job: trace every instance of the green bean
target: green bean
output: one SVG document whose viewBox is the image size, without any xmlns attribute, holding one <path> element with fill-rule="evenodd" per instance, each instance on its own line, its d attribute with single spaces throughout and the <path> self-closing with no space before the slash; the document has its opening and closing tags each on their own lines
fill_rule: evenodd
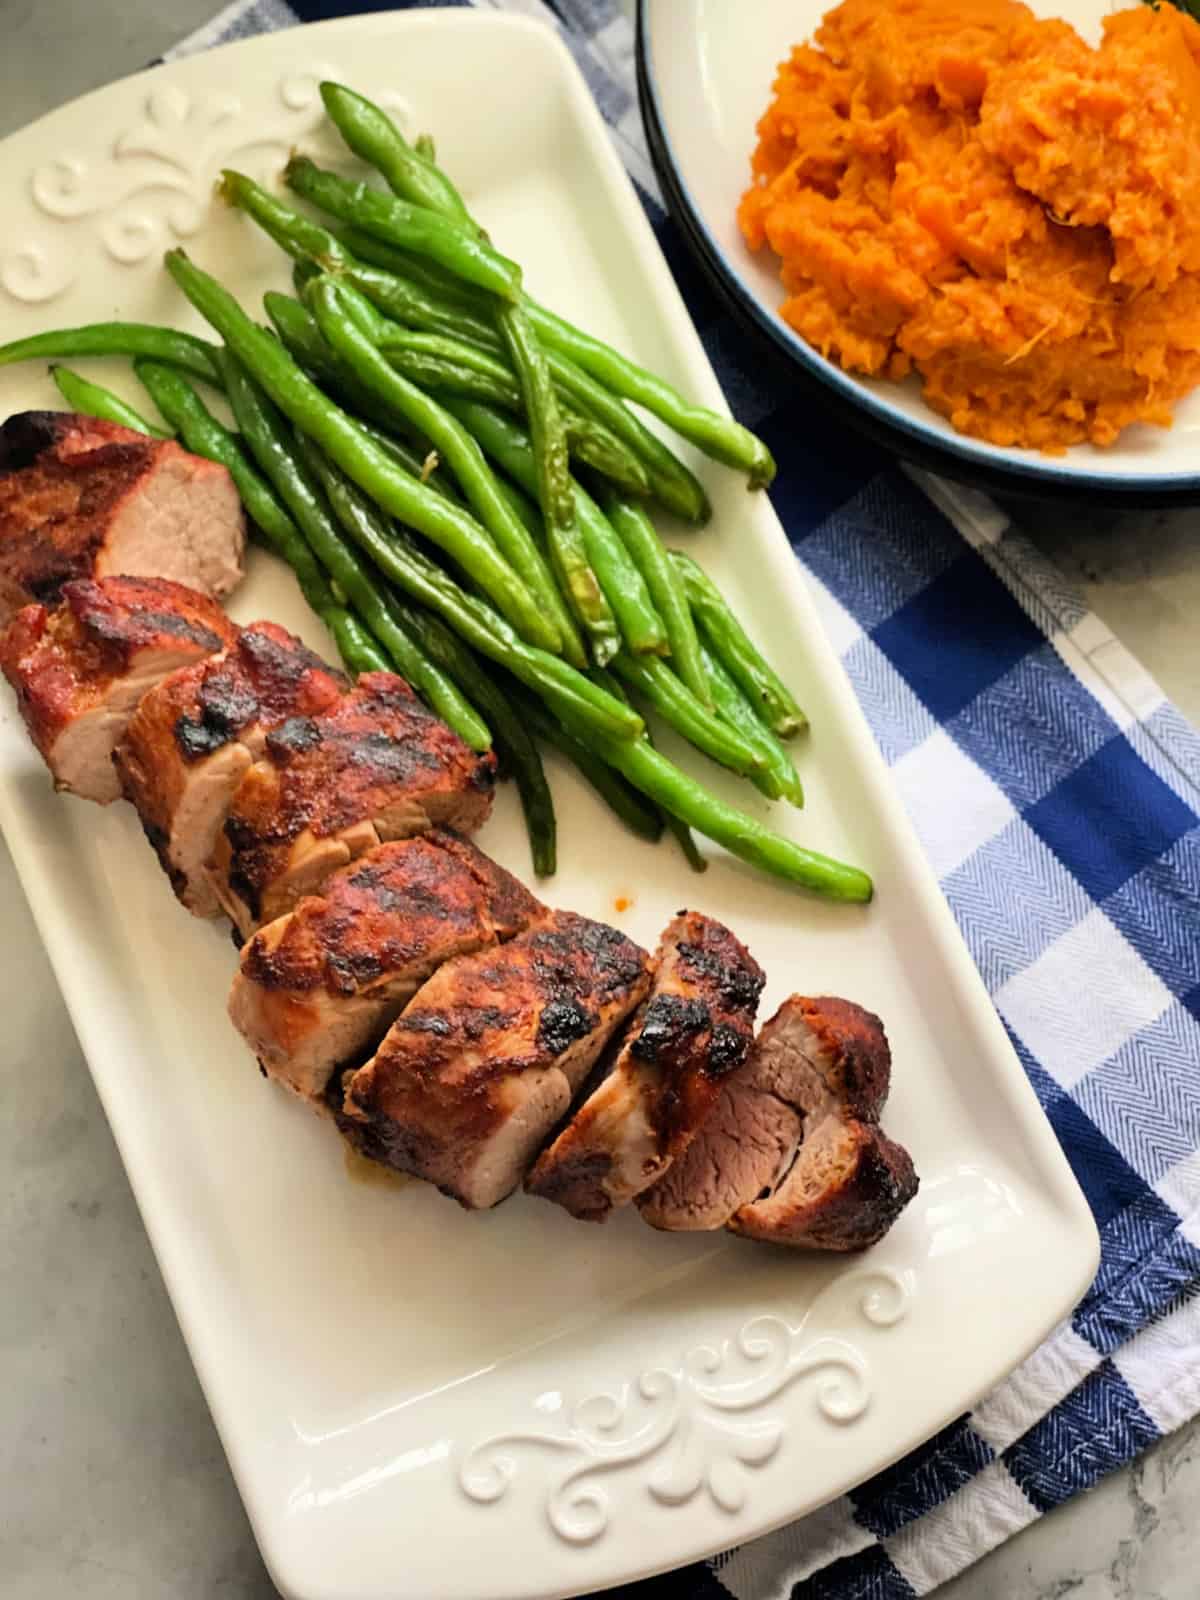
<svg viewBox="0 0 1200 1600">
<path fill-rule="evenodd" d="M 390 356 L 397 352 L 418 353 L 476 372 L 498 386 L 508 384 L 519 402 L 519 389 L 510 366 L 503 358 L 466 340 L 427 331 L 405 327 L 391 321 L 378 341 L 381 349 Z"/>
<path fill-rule="evenodd" d="M 710 457 L 749 474 L 752 487 L 765 487 L 772 481 L 776 468 L 770 452 L 762 441 L 733 419 L 687 401 L 681 393 L 664 380 L 525 296 L 522 302 L 538 336 L 546 347 L 568 358 L 613 393 L 643 406 Z"/>
<path fill-rule="evenodd" d="M 666 634 L 639 573 L 596 504 L 577 484 L 575 488 L 578 538 L 568 533 L 570 568 L 565 557 L 559 560 L 560 581 L 571 585 L 568 591 L 575 613 L 589 637 L 596 662 L 601 666 L 611 659 L 621 636 L 637 651 L 655 651 L 666 647 Z M 447 405 L 465 424 L 490 456 L 529 494 L 536 483 L 536 470 L 528 436 L 512 419 L 485 405 L 448 398 Z M 557 530 L 559 540 L 563 542 L 563 530 Z M 553 541 L 556 530 L 548 530 Z"/>
<path fill-rule="evenodd" d="M 314 320 L 302 304 L 288 296 L 272 291 L 264 296 L 264 306 L 284 347 L 308 374 L 318 380 L 331 398 L 361 421 L 384 427 L 395 424 L 392 412 L 374 397 L 327 345 Z"/>
<path fill-rule="evenodd" d="M 413 382 L 442 392 L 483 401 L 517 413 L 524 413 L 524 399 L 509 367 L 490 352 L 466 341 L 431 332 L 406 328 L 390 322 L 377 342 L 392 364 Z M 651 488 L 650 478 L 640 460 L 601 422 L 564 405 L 560 407 L 570 453 L 619 487 L 635 494 L 648 494 Z M 428 358 L 428 367 L 419 364 L 417 358 Z"/>
<path fill-rule="evenodd" d="M 486 309 L 481 317 L 472 316 L 470 307 L 477 302 L 470 298 L 456 310 L 446 307 L 451 297 L 443 287 L 436 297 L 408 278 L 380 268 L 351 254 L 342 239 L 238 172 L 227 170 L 222 177 L 220 192 L 229 203 L 246 212 L 296 263 L 338 273 L 369 297 L 384 314 L 401 322 L 483 343 L 494 350 L 501 350 L 500 337 L 486 320 Z"/>
<path fill-rule="evenodd" d="M 777 736 L 761 721 L 752 705 L 736 682 L 706 644 L 700 645 L 703 663 L 711 689 L 712 700 L 721 719 L 737 730 L 759 756 L 760 765 L 750 776 L 753 783 L 770 800 L 786 799 L 799 808 L 805 803 L 802 784 L 790 757 Z"/>
<path fill-rule="evenodd" d="M 391 366 L 412 384 L 435 394 L 456 394 L 464 398 L 478 399 L 510 411 L 521 412 L 522 406 L 521 391 L 508 373 L 499 382 L 475 369 L 457 365 L 434 355 L 390 345 L 381 349 Z"/>
<path fill-rule="evenodd" d="M 593 727 L 620 742 L 639 736 L 644 726 L 637 714 L 559 658 L 526 644 L 498 614 L 465 590 L 421 552 L 401 529 L 386 525 L 374 503 L 332 461 L 315 453 L 313 463 L 335 514 L 343 528 L 383 574 L 416 601 L 436 614 L 476 651 L 503 666 L 560 712 L 577 718 L 582 726 Z"/>
<path fill-rule="evenodd" d="M 368 262 L 356 260 L 343 263 L 333 263 L 331 270 L 351 283 L 370 299 L 377 308 L 396 323 L 461 339 L 493 353 L 503 354 L 503 344 L 492 324 L 470 311 L 459 308 L 446 297 L 429 289 L 418 282 Z"/>
<path fill-rule="evenodd" d="M 312 374 L 323 381 L 342 381 L 346 375 L 346 370 L 324 339 L 312 315 L 298 299 L 277 291 L 268 291 L 263 298 L 263 306 L 274 328 L 287 349 Z"/>
<path fill-rule="evenodd" d="M 687 823 L 659 804 L 655 806 L 663 823 L 675 838 L 689 866 L 696 872 L 707 871 L 707 860 L 700 851 Z M 592 676 L 595 681 L 608 689 L 614 696 L 627 704 L 631 703 L 625 685 L 607 669 L 593 669 Z M 642 735 L 642 740 L 653 748 L 654 742 L 652 731 L 647 726 Z"/>
<path fill-rule="evenodd" d="M 688 824 L 680 818 L 668 811 L 660 809 L 666 826 L 673 835 L 689 867 L 696 873 L 705 873 L 708 869 L 708 861 L 699 848 Z"/>
<path fill-rule="evenodd" d="M 363 431 L 414 477 L 460 506 L 464 502 L 445 477 L 427 463 L 433 448 L 429 440 L 416 429 L 407 427 L 408 442 L 402 442 L 386 430 L 398 427 L 394 411 L 376 399 L 326 343 L 313 317 L 297 299 L 270 291 L 264 297 L 264 305 L 285 348 L 310 375 L 318 379 L 328 394 L 357 419 Z"/>
<path fill-rule="evenodd" d="M 570 455 L 610 484 L 625 493 L 640 497 L 651 494 L 652 486 L 645 467 L 622 442 L 602 423 L 593 417 L 583 415 L 564 405 L 562 411 Z"/>
<path fill-rule="evenodd" d="M 692 558 L 682 551 L 674 550 L 669 553 L 682 574 L 692 611 L 713 652 L 742 689 L 761 718 L 779 738 L 789 739 L 807 726 L 807 718 L 786 685 L 757 649 L 717 587 Z"/>
<path fill-rule="evenodd" d="M 519 703 L 521 714 L 536 737 L 553 747 L 576 767 L 580 774 L 634 834 L 656 843 L 663 832 L 663 820 L 657 810 L 647 806 L 641 796 L 583 742 L 568 731 L 541 706 L 528 697 L 523 697 Z"/>
<path fill-rule="evenodd" d="M 395 602 L 401 615 L 428 655 L 437 662 L 484 713 L 492 730 L 495 747 L 505 770 L 514 778 L 522 807 L 536 875 L 552 876 L 556 870 L 556 846 L 557 826 L 553 798 L 539 753 L 530 733 L 524 704 L 519 712 L 491 674 L 484 669 L 467 646 L 438 618 L 399 598 Z"/>
<path fill-rule="evenodd" d="M 644 405 L 708 454 L 748 472 L 756 487 L 771 482 L 775 466 L 764 444 L 736 422 L 704 408 L 693 406 L 667 383 L 524 297 L 523 306 L 530 323 L 529 335 L 570 358 L 608 389 Z M 469 212 L 459 192 L 444 173 L 417 157 L 387 115 L 370 102 L 332 85 L 321 89 L 331 116 L 352 150 L 378 169 L 398 195 L 434 211 L 461 225 L 470 223 Z M 698 484 L 691 480 L 702 507 L 706 504 Z"/>
<path fill-rule="evenodd" d="M 622 650 L 613 660 L 612 670 L 645 698 L 664 719 L 691 743 L 716 762 L 743 776 L 751 775 L 760 763 L 759 755 L 740 733 L 722 721 L 693 696 L 664 662 L 653 658 L 636 657 Z"/>
<path fill-rule="evenodd" d="M 473 750 L 486 751 L 491 743 L 489 730 L 452 682 L 426 658 L 395 617 L 378 585 L 335 525 L 326 506 L 321 489 L 305 463 L 303 442 L 298 443 L 275 407 L 231 356 L 219 357 L 233 412 L 254 459 L 286 505 L 315 555 L 343 591 L 404 678 Z"/>
<path fill-rule="evenodd" d="M 703 705 L 711 707 L 713 703 L 695 626 L 681 575 L 664 548 L 653 524 L 642 508 L 610 493 L 602 498 L 603 510 L 642 576 L 665 629 L 673 670 Z"/>
<path fill-rule="evenodd" d="M 567 727 L 583 738 L 632 784 L 666 810 L 741 859 L 775 876 L 806 888 L 823 897 L 840 902 L 865 903 L 872 898 L 873 884 L 865 872 L 803 847 L 769 829 L 750 816 L 726 804 L 660 754 L 644 739 L 616 741 L 593 732 L 583 733 L 567 718 Z"/>
<path fill-rule="evenodd" d="M 645 467 L 649 479 L 651 492 L 664 508 L 694 525 L 708 522 L 712 510 L 706 493 L 696 477 L 663 441 L 635 416 L 620 399 L 559 351 L 548 346 L 547 359 L 556 382 L 565 396 L 584 413 L 593 415 L 610 429 Z"/>
<path fill-rule="evenodd" d="M 546 623 L 527 587 L 497 551 L 484 530 L 462 510 L 406 474 L 346 414 L 329 401 L 270 333 L 256 326 L 218 281 L 194 266 L 182 251 L 172 250 L 165 256 L 168 269 L 197 309 L 216 327 L 240 362 L 296 425 L 316 441 L 383 507 L 438 545 L 470 576 L 516 628 L 536 638 L 545 637 Z"/>
<path fill-rule="evenodd" d="M 484 288 L 506 301 L 515 301 L 521 293 L 521 270 L 478 238 L 473 230 L 451 222 L 433 212 L 324 171 L 306 157 L 293 155 L 285 168 L 284 179 L 294 191 L 342 221 L 350 222 L 391 242 L 430 257 L 466 281 Z"/>
<path fill-rule="evenodd" d="M 217 381 L 212 357 L 216 346 L 196 336 L 155 325 L 129 322 L 108 322 L 43 332 L 0 346 L 0 367 L 25 360 L 72 358 L 95 356 L 144 356 L 176 366 L 211 383 Z"/>
<path fill-rule="evenodd" d="M 666 631 L 639 571 L 609 522 L 585 490 L 576 484 L 575 491 L 579 520 L 589 561 L 616 618 L 624 642 L 636 656 L 664 654 L 668 648 Z"/>
<path fill-rule="evenodd" d="M 387 115 L 370 101 L 338 83 L 326 81 L 320 84 L 320 92 L 328 115 L 352 152 L 378 170 L 396 194 L 406 200 L 463 223 L 471 222 L 466 206 L 455 186 L 430 160 L 414 152 Z"/>
<path fill-rule="evenodd" d="M 245 174 L 233 169 L 223 169 L 217 185 L 217 195 L 230 207 L 244 211 L 295 261 L 309 261 L 322 265 L 348 259 L 348 253 L 337 236 L 322 224 L 316 222 L 261 186 Z"/>
<path fill-rule="evenodd" d="M 537 474 L 536 497 L 547 523 L 569 528 L 576 516 L 576 506 L 571 483 L 567 440 L 562 417 L 545 354 L 522 308 L 510 305 L 498 308 L 497 323 L 520 386 Z"/>
<path fill-rule="evenodd" d="M 561 604 L 553 579 L 528 531 L 501 494 L 480 447 L 465 427 L 447 410 L 397 372 L 348 314 L 350 300 L 334 279 L 323 276 L 306 287 L 306 301 L 325 340 L 375 397 L 426 435 L 453 472 L 462 491 L 501 552 L 541 608 L 541 634 L 531 641 L 554 652 L 562 649 L 562 631 L 556 620 Z"/>
<path fill-rule="evenodd" d="M 313 258 L 306 256 L 297 256 L 293 258 L 292 275 L 294 294 L 297 301 L 302 301 L 304 289 L 311 279 L 323 272 L 336 270 L 336 263 L 332 262 L 327 266 L 322 266 Z"/>
<path fill-rule="evenodd" d="M 172 437 L 170 433 L 155 426 L 142 417 L 136 410 L 106 388 L 60 365 L 51 365 L 50 371 L 55 383 L 63 397 L 74 412 L 114 423 L 152 438 L 165 439 Z"/>
<path fill-rule="evenodd" d="M 358 622 L 336 598 L 320 564 L 276 494 L 249 459 L 239 438 L 213 416 L 186 377 L 177 369 L 139 357 L 133 368 L 164 417 L 175 427 L 189 451 L 224 465 L 232 476 L 245 509 L 269 548 L 293 569 L 306 602 L 331 632 L 345 666 L 354 673 L 387 669 L 388 659 Z"/>
<path fill-rule="evenodd" d="M 694 523 L 706 521 L 710 508 L 701 485 L 670 449 L 621 403 L 570 362 L 553 351 L 545 354 L 557 392 L 569 452 L 631 493 L 654 494 L 667 509 Z M 501 396 L 498 387 L 515 382 L 510 367 L 495 357 L 505 349 L 493 332 L 467 312 L 458 317 L 451 303 L 441 304 L 438 284 L 428 285 L 428 293 L 385 270 L 373 278 L 368 267 L 338 263 L 333 273 L 356 287 L 392 320 L 381 345 L 400 368 L 415 379 L 414 369 L 395 359 L 401 349 L 445 356 L 490 378 L 497 389 L 490 393 L 459 375 L 443 381 L 445 391 L 524 411 L 525 401 L 519 386 Z M 412 273 L 414 264 L 383 248 L 378 257 Z"/>
<path fill-rule="evenodd" d="M 622 638 L 636 654 L 657 653 L 667 649 L 667 635 L 638 570 L 598 506 L 578 484 L 574 485 L 577 520 L 587 561 L 614 616 Z M 536 479 L 536 468 L 529 438 L 519 426 L 491 411 L 486 418 L 482 407 L 472 404 L 464 419 L 486 449 L 526 493 L 531 493 Z M 602 653 L 611 660 L 611 650 Z"/>
<path fill-rule="evenodd" d="M 393 664 L 371 634 L 352 613 L 340 607 L 336 607 L 326 621 L 344 665 L 355 676 L 370 672 L 393 670 Z"/>
<path fill-rule="evenodd" d="M 556 388 L 568 399 L 572 410 L 603 424 L 612 440 L 624 445 L 629 454 L 619 457 L 622 483 L 639 492 L 652 492 L 665 508 L 693 523 L 705 522 L 711 511 L 702 485 L 673 452 L 620 401 L 570 360 L 554 350 L 546 350 L 545 359 Z M 413 307 L 386 299 L 381 290 L 402 281 L 399 275 L 414 270 L 400 252 L 381 252 L 377 258 L 398 275 L 385 285 L 363 281 L 358 284 L 377 306 L 391 312 L 398 321 L 414 321 Z M 440 292 L 437 282 L 425 285 L 433 304 L 425 303 L 415 317 L 420 326 L 444 334 L 454 315 L 449 304 L 435 305 Z M 464 336 L 454 342 L 473 345 L 482 353 L 491 354 L 496 345 L 483 339 L 484 330 L 473 322 L 457 330 Z M 354 242 L 362 247 L 358 235 L 354 235 Z M 465 365 L 467 356 L 459 350 Z"/>
<path fill-rule="evenodd" d="M 621 636 L 613 612 L 590 563 L 579 521 L 568 528 L 544 524 L 549 559 L 561 590 L 587 638 L 595 661 L 603 666 L 620 646 Z M 461 420 L 489 455 L 530 494 L 536 486 L 536 473 L 527 435 L 511 419 L 490 407 L 447 395 L 445 407 Z M 523 476 L 512 470 L 516 466 Z"/>
<path fill-rule="evenodd" d="M 371 102 L 338 85 L 323 82 L 321 92 L 327 111 L 352 151 L 377 169 L 400 199 L 427 208 L 481 241 L 486 238 L 474 223 L 458 190 L 440 170 L 413 151 L 389 117 Z M 544 353 L 522 309 L 517 304 L 500 305 L 495 312 L 496 322 L 517 379 L 528 422 L 538 472 L 537 499 L 548 524 L 569 527 L 575 518 L 575 505 L 570 484 L 568 445 L 563 421 Z"/>
<path fill-rule="evenodd" d="M 357 262 L 374 267 L 401 280 L 410 280 L 434 300 L 447 302 L 468 318 L 462 336 L 493 350 L 502 350 L 502 343 L 496 330 L 487 322 L 490 312 L 489 298 L 480 291 L 465 284 L 430 261 L 385 243 L 359 228 L 342 227 L 338 234 L 341 243 Z"/>
<path fill-rule="evenodd" d="M 349 282 L 339 282 L 333 273 L 315 272 L 310 275 L 306 274 L 301 296 L 305 304 L 310 291 L 316 283 L 323 281 L 337 287 L 340 313 L 351 320 L 362 335 L 376 348 L 394 325 L 391 320 L 378 311 L 374 304 Z"/>
<path fill-rule="evenodd" d="M 544 558 L 554 568 L 548 545 L 545 524 L 538 507 L 525 494 L 506 478 L 496 475 L 496 485 L 516 516 L 520 518 Z M 589 664 L 586 649 L 570 609 L 559 600 L 556 617 L 563 634 L 562 657 L 580 671 L 585 671 Z"/>
<path fill-rule="evenodd" d="M 428 449 L 422 454 L 408 443 L 388 434 L 370 423 L 363 423 L 363 431 L 400 466 L 412 476 L 417 478 L 439 494 L 457 504 L 463 503 L 456 489 L 431 461 L 431 457 L 436 461 L 436 452 Z"/>
</svg>

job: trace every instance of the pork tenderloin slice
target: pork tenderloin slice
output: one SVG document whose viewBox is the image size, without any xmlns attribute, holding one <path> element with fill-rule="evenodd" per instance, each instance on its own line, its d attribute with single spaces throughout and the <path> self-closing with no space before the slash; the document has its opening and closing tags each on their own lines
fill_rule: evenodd
<svg viewBox="0 0 1200 1600">
<path fill-rule="evenodd" d="M 508 937 L 548 912 L 516 880 L 467 842 L 444 830 L 435 830 L 426 836 L 381 845 L 327 880 L 321 896 L 303 899 L 294 911 L 261 928 L 245 946 L 229 1000 L 230 1016 L 257 1056 L 266 1074 L 308 1099 L 319 1102 L 335 1069 L 375 1045 L 419 986 L 445 961 Z"/>
<path fill-rule="evenodd" d="M 709 1116 L 724 1076 L 741 1065 L 753 1040 L 754 1020 L 764 980 L 762 970 L 732 933 L 719 922 L 695 912 L 681 911 L 665 930 L 659 946 L 651 992 L 634 1019 L 607 1075 L 538 1159 L 526 1180 L 526 1190 L 558 1203 L 579 1219 L 600 1221 L 650 1187 L 685 1150 Z"/>
<path fill-rule="evenodd" d="M 814 999 L 793 995 L 763 1028 L 742 1069 L 725 1080 L 707 1123 L 679 1161 L 638 1201 L 644 1220 L 657 1227 L 677 1232 L 720 1228 L 783 1189 L 808 1141 L 826 1121 L 875 1126 L 889 1089 L 891 1057 L 880 1019 L 852 1002 L 830 997 Z M 795 1180 L 800 1183 L 808 1168 L 801 1164 Z M 737 1232 L 756 1226 L 752 1216 Z M 880 1205 L 886 1212 L 888 1200 L 881 1192 Z M 780 1231 L 777 1242 L 789 1242 Z"/>
<path fill-rule="evenodd" d="M 0 475 L 27 469 L 48 451 L 64 459 L 114 443 L 146 443 L 147 435 L 108 420 L 65 411 L 33 411 L 13 414 L 0 425 Z"/>
<path fill-rule="evenodd" d="M 429 837 L 443 850 L 453 855 L 475 875 L 484 886 L 497 939 L 504 942 L 540 922 L 553 920 L 553 913 L 515 877 L 454 828 L 443 825 L 434 829 Z"/>
<path fill-rule="evenodd" d="M 858 1251 L 872 1246 L 883 1237 L 918 1190 L 918 1180 L 909 1154 L 876 1125 L 830 1112 L 804 1137 L 793 1164 L 771 1196 L 739 1208 L 727 1224 L 732 1232 L 765 1242 L 840 1252 Z"/>
<path fill-rule="evenodd" d="M 503 945 L 446 963 L 417 993 L 388 1032 L 373 1059 L 337 1085 L 343 1103 L 334 1109 L 344 1133 L 364 1154 L 432 1182 L 467 1208 L 493 1207 L 515 1189 L 537 1150 L 569 1106 L 600 1052 L 643 997 L 651 979 L 648 955 L 618 931 L 569 912 L 557 912 L 546 922 Z"/>
<path fill-rule="evenodd" d="M 362 674 L 355 687 L 334 708 L 310 717 L 291 717 L 267 733 L 262 755 L 245 772 L 216 843 L 208 871 L 218 900 L 244 936 L 292 908 L 303 896 L 317 892 L 330 874 L 380 843 L 423 832 L 441 823 L 466 833 L 480 826 L 491 811 L 496 771 L 495 755 L 473 753 L 449 727 L 423 706 L 405 682 L 391 673 Z"/>
<path fill-rule="evenodd" d="M 56 788 L 106 805 L 120 796 L 120 783 L 111 756 L 139 703 L 164 677 L 187 664 L 202 660 L 229 643 L 237 632 L 216 603 L 203 594 L 164 579 L 116 577 L 65 583 L 57 608 L 36 604 L 23 607 L 0 638 L 0 666 L 16 692 L 19 708 L 32 740 L 52 774 Z"/>
<path fill-rule="evenodd" d="M 269 730 L 292 717 L 312 716 L 338 705 L 349 681 L 303 645 L 295 635 L 271 622 L 257 622 L 244 629 L 224 652 L 171 675 L 143 698 L 114 756 L 123 792 L 132 803 L 180 902 L 198 916 L 215 916 L 220 908 L 207 868 L 234 795 L 250 766 L 263 754 Z"/>
<path fill-rule="evenodd" d="M 0 431 L 0 624 L 25 603 L 54 603 L 64 583 L 74 579 L 119 575 L 168 578 L 214 597 L 228 593 L 242 577 L 246 523 L 236 488 L 225 467 L 184 451 L 176 442 L 153 440 L 128 430 L 65 413 L 33 413 L 9 419 Z"/>
</svg>

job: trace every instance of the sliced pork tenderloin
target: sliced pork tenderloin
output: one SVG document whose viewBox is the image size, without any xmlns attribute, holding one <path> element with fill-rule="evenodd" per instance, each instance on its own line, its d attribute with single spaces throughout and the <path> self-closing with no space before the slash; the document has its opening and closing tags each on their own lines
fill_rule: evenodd
<svg viewBox="0 0 1200 1600">
<path fill-rule="evenodd" d="M 705 1126 L 684 1154 L 638 1202 L 645 1221 L 673 1232 L 729 1227 L 735 1232 L 775 1242 L 831 1249 L 859 1249 L 878 1241 L 915 1193 L 918 1181 L 906 1153 L 887 1139 L 876 1126 L 890 1085 L 890 1049 L 880 1020 L 854 1003 L 830 997 L 814 999 L 793 995 L 763 1028 L 743 1068 L 726 1079 Z"/>
<path fill-rule="evenodd" d="M 328 878 L 319 897 L 307 897 L 291 912 L 260 929 L 245 946 L 229 1000 L 230 1015 L 268 1075 L 311 1101 L 321 1100 L 333 1071 L 373 1047 L 421 984 L 447 960 L 509 938 L 548 913 L 514 878 L 461 838 L 441 829 L 424 836 L 383 844 Z"/>
<path fill-rule="evenodd" d="M 0 626 L 26 603 L 54 603 L 64 583 L 75 579 L 116 575 L 169 578 L 216 598 L 229 592 L 242 577 L 246 522 L 235 486 L 225 467 L 184 451 L 176 442 L 150 439 L 131 430 L 66 413 L 22 413 L 0 426 Z"/>
<path fill-rule="evenodd" d="M 147 435 L 108 420 L 90 417 L 85 414 L 60 411 L 38 411 L 13 414 L 0 427 L 0 474 L 25 470 L 50 449 L 63 459 L 114 443 L 144 443 Z"/>
<path fill-rule="evenodd" d="M 0 666 L 17 694 L 19 708 L 31 738 L 51 772 L 56 788 L 106 805 L 119 797 L 122 789 L 111 757 L 141 699 L 169 674 L 222 650 L 237 632 L 216 603 L 199 592 L 163 579 L 117 577 L 75 580 L 64 585 L 56 608 L 34 603 L 21 609 L 0 638 Z"/>
<path fill-rule="evenodd" d="M 538 923 L 552 920 L 554 914 L 511 873 L 502 867 L 461 833 L 448 826 L 438 826 L 430 835 L 441 850 L 455 857 L 481 881 L 486 893 L 490 914 L 498 940 L 504 942 Z"/>
<path fill-rule="evenodd" d="M 221 909 L 207 869 L 235 792 L 252 763 L 262 756 L 269 730 L 291 718 L 312 716 L 336 706 L 349 686 L 347 679 L 306 648 L 296 636 L 268 621 L 247 626 L 223 652 L 171 675 L 148 693 L 135 711 L 114 757 L 124 795 L 131 801 L 180 901 L 197 916 L 215 916 Z"/>
<path fill-rule="evenodd" d="M 791 1168 L 770 1196 L 740 1207 L 727 1224 L 732 1232 L 765 1242 L 841 1252 L 866 1249 L 881 1240 L 917 1191 L 918 1181 L 909 1152 L 886 1136 L 878 1124 L 859 1121 L 833 1109 L 825 1115 L 814 1117 L 813 1130 L 804 1137 Z"/>
<path fill-rule="evenodd" d="M 597 1057 L 646 993 L 652 968 L 648 954 L 616 930 L 572 913 L 556 912 L 550 920 L 500 946 L 447 962 L 414 996 L 367 1065 L 331 1084 L 339 1126 L 362 1154 L 432 1182 L 467 1208 L 493 1207 L 517 1187 L 539 1147 L 566 1112 Z"/>
<path fill-rule="evenodd" d="M 243 936 L 289 910 L 306 895 L 316 893 L 329 874 L 386 840 L 412 836 L 440 823 L 462 832 L 473 832 L 490 814 L 496 778 L 495 755 L 474 753 L 444 722 L 426 709 L 403 680 L 388 672 L 362 674 L 354 689 L 328 710 L 313 716 L 293 716 L 267 732 L 262 756 L 245 771 L 217 840 L 211 864 L 212 883 L 218 899 Z"/>
<path fill-rule="evenodd" d="M 527 1191 L 558 1203 L 580 1220 L 602 1221 L 657 1181 L 706 1122 L 725 1075 L 741 1066 L 754 1039 L 754 1021 L 765 976 L 743 945 L 721 923 L 695 912 L 681 911 L 665 930 L 657 952 L 651 993 L 632 1022 L 609 1072 L 535 1164 L 524 1183 Z"/>
</svg>

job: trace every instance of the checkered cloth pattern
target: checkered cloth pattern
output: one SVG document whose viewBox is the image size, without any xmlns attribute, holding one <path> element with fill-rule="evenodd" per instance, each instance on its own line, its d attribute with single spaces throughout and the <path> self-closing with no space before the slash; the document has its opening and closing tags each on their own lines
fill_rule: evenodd
<svg viewBox="0 0 1200 1600">
<path fill-rule="evenodd" d="M 994 1394 L 895 1466 L 814 1515 L 737 1550 L 621 1592 L 641 1600 L 900 1600 L 928 1593 L 1042 1514 L 1097 1481 L 1200 1410 L 1200 737 L 1056 572 L 988 500 L 932 479 L 916 479 L 859 438 L 847 439 L 764 375 L 706 288 L 662 206 L 637 115 L 632 28 L 608 0 L 479 0 L 558 25 L 605 115 L 735 413 L 769 442 L 781 466 L 772 499 L 814 587 L 826 624 L 997 1009 L 1091 1205 L 1103 1240 L 1101 1269 L 1079 1309 Z M 404 7 L 395 0 L 238 0 L 174 53 L 187 53 L 251 34 L 345 14 Z"/>
</svg>

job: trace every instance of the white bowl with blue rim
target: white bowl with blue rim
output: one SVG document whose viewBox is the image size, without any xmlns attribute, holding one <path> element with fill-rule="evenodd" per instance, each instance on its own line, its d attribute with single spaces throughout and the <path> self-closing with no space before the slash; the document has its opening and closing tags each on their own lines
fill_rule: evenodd
<svg viewBox="0 0 1200 1600">
<path fill-rule="evenodd" d="M 766 249 L 754 254 L 745 246 L 736 221 L 736 206 L 748 183 L 757 122 L 770 101 L 776 68 L 795 44 L 809 39 L 833 0 L 639 0 L 639 81 L 650 146 L 670 207 L 719 292 L 809 378 L 825 386 L 828 401 L 845 405 L 870 435 L 927 465 L 1010 491 L 1149 503 L 1200 500 L 1200 388 L 1177 405 L 1171 429 L 1142 424 L 1128 427 L 1109 449 L 1080 444 L 1057 456 L 993 445 L 956 432 L 947 420 L 924 403 L 916 377 L 899 383 L 850 375 L 811 346 L 778 315 L 783 295 L 776 258 Z M 1035 0 L 1033 10 L 1066 18 L 1090 41 L 1098 40 L 1102 16 L 1120 7 L 1102 0 Z"/>
</svg>

